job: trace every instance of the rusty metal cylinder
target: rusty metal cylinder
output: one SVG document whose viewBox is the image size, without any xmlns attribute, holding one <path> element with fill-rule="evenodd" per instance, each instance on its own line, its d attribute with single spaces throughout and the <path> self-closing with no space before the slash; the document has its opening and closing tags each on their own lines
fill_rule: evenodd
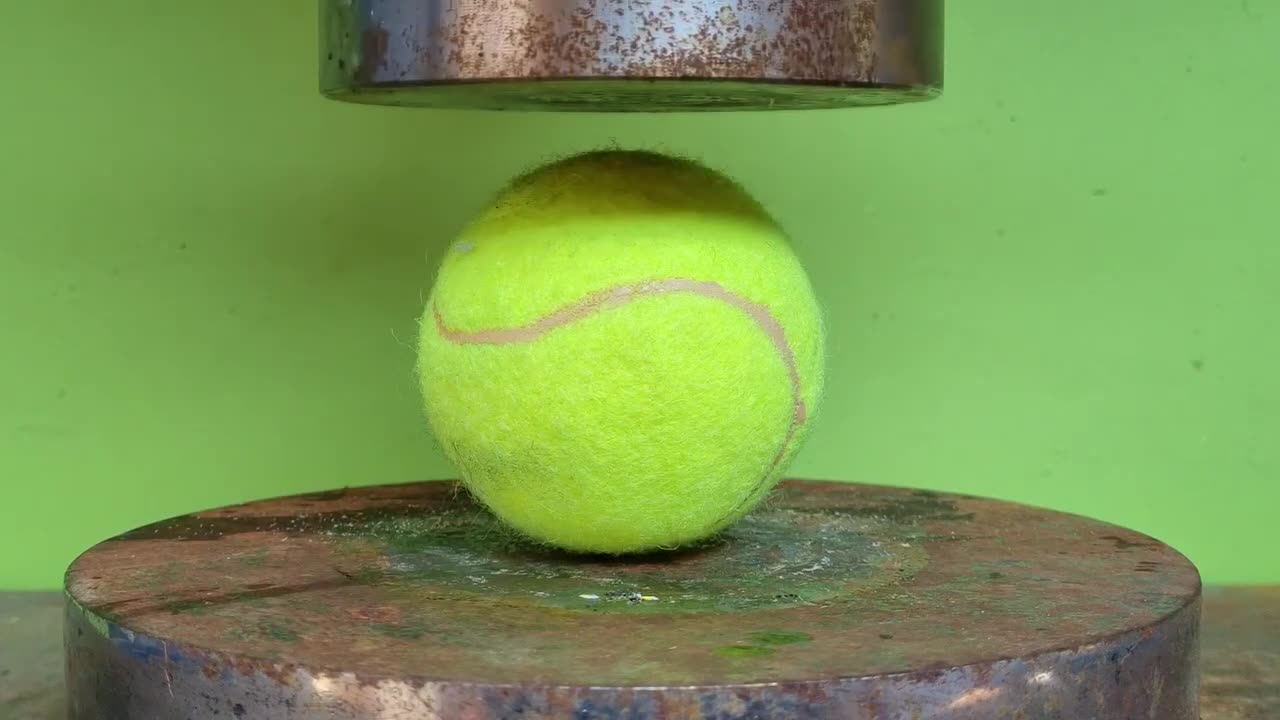
<svg viewBox="0 0 1280 720">
<path fill-rule="evenodd" d="M 943 0 L 320 0 L 320 79 L 322 92 L 332 99 L 375 104 L 449 108 L 603 111 L 668 111 L 827 108 L 899 103 L 929 99 L 942 92 Z"/>
<path fill-rule="evenodd" d="M 1139 533 L 1079 517 L 991 500 L 857 484 L 790 481 L 716 543 L 672 554 L 628 558 L 574 557 L 518 541 L 453 483 L 423 483 L 316 493 L 220 508 L 155 523 L 100 543 L 77 559 L 66 576 L 66 671 L 71 720 L 229 720 L 516 720 L 788 720 L 985 720 L 1022 718 L 1038 720 L 1196 720 L 1198 714 L 1200 585 L 1196 568 L 1175 550 Z"/>
</svg>

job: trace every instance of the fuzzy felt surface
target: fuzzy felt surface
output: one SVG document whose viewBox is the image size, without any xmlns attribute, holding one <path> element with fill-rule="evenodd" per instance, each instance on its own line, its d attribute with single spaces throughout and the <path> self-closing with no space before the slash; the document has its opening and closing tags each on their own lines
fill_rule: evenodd
<svg viewBox="0 0 1280 720">
<path fill-rule="evenodd" d="M 534 540 L 578 552 L 627 553 L 678 547 L 707 538 L 750 511 L 773 488 L 804 439 L 822 393 L 824 336 L 821 314 L 808 278 L 778 225 L 734 182 L 696 163 L 648 153 L 611 151 L 584 154 L 546 166 L 518 179 L 460 234 L 442 263 L 421 324 L 418 367 L 426 413 L 432 431 L 470 490 L 507 524 Z"/>
</svg>

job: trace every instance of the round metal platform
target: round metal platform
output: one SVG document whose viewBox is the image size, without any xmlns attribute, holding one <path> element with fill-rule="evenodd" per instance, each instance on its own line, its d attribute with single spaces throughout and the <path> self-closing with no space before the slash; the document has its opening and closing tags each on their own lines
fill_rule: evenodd
<svg viewBox="0 0 1280 720">
<path fill-rule="evenodd" d="M 943 85 L 943 0 L 320 0 L 320 83 L 322 92 L 333 99 L 365 103 L 427 107 L 534 110 L 617 111 L 665 111 L 829 108 L 909 102 L 937 97 Z"/>
<path fill-rule="evenodd" d="M 875 486 L 792 481 L 718 542 L 679 554 L 622 560 L 572 557 L 527 546 L 501 528 L 452 483 L 429 483 L 329 492 L 246 504 L 160 522 L 104 542 L 78 558 L 67 574 L 67 675 L 72 719 L 215 718 L 370 720 L 531 718 L 728 719 L 842 718 L 855 720 L 1036 718 L 1112 720 L 1197 718 L 1200 585 L 1196 569 L 1177 552 L 1139 533 L 1081 518 L 997 501 Z"/>
</svg>

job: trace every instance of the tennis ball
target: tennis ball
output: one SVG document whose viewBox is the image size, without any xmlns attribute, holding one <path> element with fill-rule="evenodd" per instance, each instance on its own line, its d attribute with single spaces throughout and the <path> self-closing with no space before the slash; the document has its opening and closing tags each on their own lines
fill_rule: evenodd
<svg viewBox="0 0 1280 720">
<path fill-rule="evenodd" d="M 533 540 L 577 552 L 619 554 L 676 548 L 707 538 L 744 516 L 768 494 L 802 443 L 817 405 L 823 381 L 824 329 L 811 284 L 781 229 L 757 202 L 730 179 L 694 162 L 646 152 L 600 151 L 563 159 L 518 178 L 463 230 L 442 261 L 421 322 L 418 369 L 429 427 L 470 491 L 505 523 Z"/>
</svg>

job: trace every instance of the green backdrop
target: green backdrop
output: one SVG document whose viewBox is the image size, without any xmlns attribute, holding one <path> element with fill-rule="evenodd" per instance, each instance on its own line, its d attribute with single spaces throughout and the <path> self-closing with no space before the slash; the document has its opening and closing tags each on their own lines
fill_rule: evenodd
<svg viewBox="0 0 1280 720">
<path fill-rule="evenodd" d="M 425 434 L 411 377 L 414 324 L 438 248 L 506 178 L 545 158 L 606 144 L 673 150 L 699 157 L 739 177 L 790 227 L 832 318 L 827 411 L 793 473 L 986 494 L 1093 515 L 1154 534 L 1187 552 L 1210 581 L 1280 581 L 1274 525 L 1280 455 L 1280 234 L 1275 221 L 1280 192 L 1280 5 L 1262 0 L 1018 3 L 1001 0 L 952 0 L 948 20 L 948 95 L 937 103 L 864 111 L 702 116 L 583 116 L 420 112 L 329 104 L 315 90 L 313 0 L 7 2 L 0 14 L 0 312 L 0 587 L 55 587 L 72 555 L 103 537 L 160 517 L 233 501 L 354 484 L 399 482 L 450 474 Z"/>
</svg>

